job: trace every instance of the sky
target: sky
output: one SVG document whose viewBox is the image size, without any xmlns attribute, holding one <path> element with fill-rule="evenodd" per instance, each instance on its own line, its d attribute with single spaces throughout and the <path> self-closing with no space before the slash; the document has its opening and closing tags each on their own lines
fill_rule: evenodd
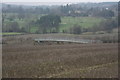
<svg viewBox="0 0 120 80">
<path fill-rule="evenodd" d="M 2 0 L 2 2 L 118 2 L 120 0 Z"/>
<path fill-rule="evenodd" d="M 92 2 L 96 3 L 101 2 L 117 2 L 120 0 L 1 0 L 2 3 L 7 3 L 14 4 L 18 4 L 19 5 L 20 4 L 25 5 L 23 4 L 33 5 L 59 5 L 68 3 L 72 3 L 85 2 Z M 30 4 L 28 4 L 28 3 L 29 3 Z"/>
</svg>

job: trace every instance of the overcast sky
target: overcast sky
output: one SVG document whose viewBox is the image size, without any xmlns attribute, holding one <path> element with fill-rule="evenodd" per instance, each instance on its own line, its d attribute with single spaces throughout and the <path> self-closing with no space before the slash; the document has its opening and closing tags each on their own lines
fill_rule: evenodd
<svg viewBox="0 0 120 80">
<path fill-rule="evenodd" d="M 117 1 L 118 2 L 120 0 L 2 0 L 2 2 L 109 2 L 107 1 L 112 2 Z"/>
<path fill-rule="evenodd" d="M 57 5 L 55 4 L 59 5 L 63 4 L 63 2 L 67 3 L 71 3 L 82 2 L 117 2 L 120 0 L 2 0 L 3 3 L 7 3 L 20 4 L 25 5 L 23 4 L 31 5 Z M 33 2 L 34 2 L 34 3 L 33 4 Z M 29 3 L 30 4 L 28 4 L 28 3 Z"/>
</svg>

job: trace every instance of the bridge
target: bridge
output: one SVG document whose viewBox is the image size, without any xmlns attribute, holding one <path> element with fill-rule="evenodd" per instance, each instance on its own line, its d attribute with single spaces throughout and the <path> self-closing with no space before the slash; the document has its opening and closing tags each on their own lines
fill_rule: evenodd
<svg viewBox="0 0 120 80">
<path fill-rule="evenodd" d="M 83 39 L 73 39 L 75 38 L 71 39 L 67 39 L 53 38 L 37 38 L 39 39 L 34 39 L 34 41 L 39 43 L 48 42 L 62 42 L 75 43 L 100 43 L 103 42 L 99 40 L 95 40 Z"/>
</svg>

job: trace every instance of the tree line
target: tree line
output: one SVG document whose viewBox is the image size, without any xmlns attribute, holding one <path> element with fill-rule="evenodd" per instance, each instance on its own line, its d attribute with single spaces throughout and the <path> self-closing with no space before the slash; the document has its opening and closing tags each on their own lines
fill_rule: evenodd
<svg viewBox="0 0 120 80">
<path fill-rule="evenodd" d="M 32 21 L 28 22 L 26 26 L 28 27 L 24 27 L 20 28 L 20 24 L 19 26 L 18 22 L 14 21 L 5 23 L 3 23 L 3 32 L 25 32 L 30 33 L 30 31 L 31 27 L 36 26 L 38 26 L 39 27 L 37 31 L 35 32 L 38 33 L 59 33 L 59 25 L 61 22 L 61 17 L 57 15 L 46 15 L 41 17 L 35 21 Z M 95 25 L 92 27 L 88 28 L 84 28 L 80 25 L 76 24 L 74 26 L 67 30 L 63 30 L 63 33 L 79 34 L 86 32 L 91 32 L 104 31 L 111 32 L 115 27 L 116 29 L 118 24 L 117 20 L 119 19 L 115 18 L 110 18 L 106 20 L 101 22 L 100 23 Z"/>
<path fill-rule="evenodd" d="M 21 15 L 22 18 L 26 17 L 26 15 L 30 14 L 28 13 L 35 14 L 54 14 L 62 16 L 71 16 L 75 17 L 82 16 L 87 16 L 102 17 L 112 17 L 117 15 L 115 15 L 117 12 L 117 6 L 118 8 L 117 4 L 112 5 L 108 4 L 106 4 L 106 5 L 110 5 L 111 6 L 104 7 L 105 5 L 98 6 L 97 5 L 99 5 L 99 3 L 95 5 L 97 6 L 95 7 L 93 6 L 94 7 L 90 6 L 92 7 L 87 6 L 91 4 L 89 3 L 85 4 L 87 5 L 82 6 L 82 4 L 78 5 L 80 4 L 68 4 L 60 6 L 50 6 L 52 7 L 48 6 L 44 7 L 45 6 L 28 7 L 24 6 L 20 6 L 6 5 L 6 3 L 4 7 L 3 5 L 2 12 L 5 13 L 18 13 L 20 18 Z"/>
<path fill-rule="evenodd" d="M 36 33 L 58 33 L 59 31 L 59 25 L 61 22 L 61 17 L 67 16 L 78 17 L 84 17 L 88 16 L 95 17 L 103 17 L 109 19 L 106 21 L 104 21 L 99 24 L 92 26 L 94 27 L 88 28 L 82 28 L 82 26 L 77 24 L 76 24 L 68 30 L 63 30 L 63 33 L 82 34 L 80 33 L 87 32 L 93 32 L 102 31 L 106 31 L 110 32 L 112 29 L 117 27 L 117 19 L 112 19 L 112 17 L 117 17 L 116 15 L 117 9 L 116 5 L 111 5 L 108 7 L 98 7 L 100 6 L 93 7 L 89 7 L 89 5 L 88 3 L 86 8 L 86 6 L 82 6 L 77 4 L 66 4 L 68 5 L 56 6 L 52 7 L 48 6 L 44 7 L 40 6 L 33 7 L 19 6 L 6 5 L 2 7 L 3 14 L 2 14 L 3 32 L 23 32 L 30 33 L 30 31 L 31 27 L 35 26 L 39 27 Z M 25 27 L 21 27 L 21 24 L 23 23 L 18 23 L 16 19 L 19 19 L 19 21 L 26 21 Z M 31 16 L 35 20 L 29 20 Z M 10 15 L 10 14 L 14 13 L 14 15 Z M 37 15 L 37 17 L 34 17 L 34 15 Z M 43 16 L 38 16 L 41 14 Z M 37 18 L 40 17 L 39 19 Z M 9 14 L 9 17 L 8 15 Z M 10 21 L 7 21 L 8 20 Z"/>
</svg>

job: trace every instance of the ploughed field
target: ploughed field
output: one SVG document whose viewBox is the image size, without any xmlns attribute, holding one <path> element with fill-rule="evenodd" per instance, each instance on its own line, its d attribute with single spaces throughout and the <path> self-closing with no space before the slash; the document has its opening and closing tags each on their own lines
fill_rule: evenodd
<svg viewBox="0 0 120 80">
<path fill-rule="evenodd" d="M 2 73 L 3 78 L 117 78 L 118 76 L 118 48 L 117 43 L 110 43 L 92 44 L 77 44 L 73 43 L 69 44 L 70 43 L 58 44 L 50 44 L 52 45 L 47 44 L 43 44 L 39 45 L 39 44 L 36 45 L 31 42 L 29 43 L 27 42 L 26 44 L 24 41 L 24 44 L 17 44 L 13 43 L 7 44 L 3 44 L 3 50 L 2 54 L 3 58 Z"/>
</svg>

